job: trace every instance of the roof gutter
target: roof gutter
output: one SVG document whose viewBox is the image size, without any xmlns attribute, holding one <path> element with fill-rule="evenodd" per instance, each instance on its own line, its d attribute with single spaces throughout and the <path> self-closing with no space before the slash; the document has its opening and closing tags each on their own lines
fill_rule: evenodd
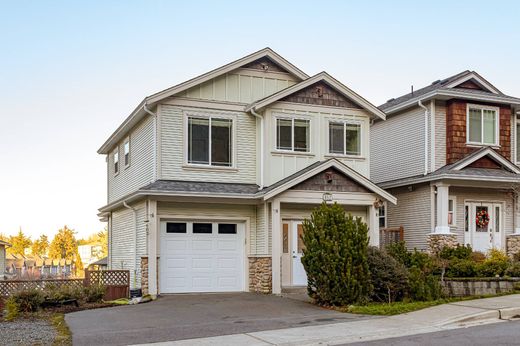
<svg viewBox="0 0 520 346">
<path fill-rule="evenodd" d="M 157 169 L 158 165 L 157 160 L 157 149 L 158 145 L 157 138 L 157 113 L 153 113 L 148 107 L 147 109 L 148 101 L 145 99 L 143 106 L 143 110 L 150 115 L 153 116 L 154 129 L 153 130 L 153 141 L 154 145 L 153 152 L 153 157 L 152 157 L 154 165 L 153 172 L 153 177 L 152 182 L 158 179 Z"/>
<path fill-rule="evenodd" d="M 418 106 L 424 109 L 424 171 L 423 175 L 427 175 L 428 173 L 428 116 L 429 112 L 427 107 L 423 105 L 422 101 L 418 99 Z"/>
<path fill-rule="evenodd" d="M 255 112 L 255 107 L 253 107 L 248 111 L 257 118 L 260 119 L 260 179 L 259 190 L 262 190 L 264 187 L 264 117 L 259 114 Z"/>
</svg>

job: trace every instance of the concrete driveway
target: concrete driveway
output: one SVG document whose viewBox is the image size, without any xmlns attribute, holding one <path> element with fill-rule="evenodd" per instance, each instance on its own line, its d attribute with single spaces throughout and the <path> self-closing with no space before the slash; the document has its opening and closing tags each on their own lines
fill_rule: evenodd
<svg viewBox="0 0 520 346">
<path fill-rule="evenodd" d="M 138 305 L 88 310 L 67 314 L 65 318 L 73 336 L 73 345 L 124 345 L 185 339 L 251 332 L 266 330 L 349 321 L 370 318 L 365 316 L 346 314 L 320 308 L 304 301 L 270 295 L 261 295 L 249 293 L 172 295 L 160 297 L 157 301 Z"/>
</svg>

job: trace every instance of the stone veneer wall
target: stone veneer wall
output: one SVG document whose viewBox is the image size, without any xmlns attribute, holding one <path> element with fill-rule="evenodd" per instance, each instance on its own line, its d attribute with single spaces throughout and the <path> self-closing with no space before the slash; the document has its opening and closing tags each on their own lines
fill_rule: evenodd
<svg viewBox="0 0 520 346">
<path fill-rule="evenodd" d="M 512 292 L 518 284 L 519 280 L 518 278 L 507 279 L 501 278 L 454 278 L 452 279 L 444 279 L 442 286 L 444 294 L 450 297 L 458 297 L 484 295 L 493 295 L 501 293 Z"/>
<path fill-rule="evenodd" d="M 259 293 L 272 293 L 272 264 L 271 257 L 249 257 L 249 291 Z"/>
<path fill-rule="evenodd" d="M 513 255 L 520 253 L 520 234 L 514 234 L 516 235 L 511 235 L 507 236 L 506 241 L 506 248 L 508 256 L 513 257 Z"/>
<path fill-rule="evenodd" d="M 141 271 L 141 284 L 142 294 L 145 295 L 149 293 L 148 276 L 148 257 L 141 257 L 140 267 Z M 156 274 L 157 282 L 157 286 L 158 288 L 159 278 L 159 256 L 157 259 L 157 276 Z"/>
<path fill-rule="evenodd" d="M 455 247 L 458 245 L 457 236 L 454 234 L 429 234 L 428 237 L 428 249 L 430 253 L 435 254 L 439 253 L 444 247 Z"/>
</svg>

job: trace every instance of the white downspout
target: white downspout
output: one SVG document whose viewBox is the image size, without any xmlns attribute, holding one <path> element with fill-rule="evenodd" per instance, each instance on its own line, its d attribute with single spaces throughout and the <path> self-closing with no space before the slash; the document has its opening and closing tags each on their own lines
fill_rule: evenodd
<svg viewBox="0 0 520 346">
<path fill-rule="evenodd" d="M 428 175 L 428 108 L 423 105 L 420 99 L 418 102 L 419 107 L 423 108 L 425 112 L 424 115 L 425 124 L 424 129 L 425 142 L 424 147 L 424 154 L 425 158 L 424 165 L 424 175 Z"/>
<path fill-rule="evenodd" d="M 153 150 L 153 155 L 154 171 L 153 180 L 152 182 L 157 180 L 158 175 L 157 172 L 158 163 L 157 162 L 157 114 L 152 112 L 151 110 L 147 108 L 147 103 L 146 100 L 143 106 L 143 110 L 154 117 L 154 121 L 153 142 L 154 147 Z"/>
<path fill-rule="evenodd" d="M 137 237 L 138 239 L 137 232 L 137 222 L 138 224 L 137 217 L 137 209 L 134 208 L 130 206 L 125 202 L 127 201 L 123 201 L 123 206 L 133 211 L 134 217 L 134 266 L 134 270 L 133 286 L 134 290 L 136 288 L 137 268 Z"/>
<path fill-rule="evenodd" d="M 259 190 L 262 190 L 264 186 L 264 117 L 259 114 L 255 112 L 254 108 L 253 107 L 250 111 L 254 116 L 260 119 L 260 183 Z"/>
</svg>

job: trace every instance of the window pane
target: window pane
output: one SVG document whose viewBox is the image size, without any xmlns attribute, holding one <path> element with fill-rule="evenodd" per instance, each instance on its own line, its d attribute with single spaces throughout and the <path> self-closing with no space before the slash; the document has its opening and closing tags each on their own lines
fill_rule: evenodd
<svg viewBox="0 0 520 346">
<path fill-rule="evenodd" d="M 235 224 L 218 224 L 218 233 L 221 234 L 237 234 L 237 225 Z"/>
<path fill-rule="evenodd" d="M 198 164 L 209 164 L 209 119 L 199 118 L 188 118 L 188 162 Z"/>
<path fill-rule="evenodd" d="M 294 119 L 294 151 L 305 152 L 309 151 L 309 140 L 310 136 L 309 127 L 309 120 L 304 120 Z"/>
<path fill-rule="evenodd" d="M 495 144 L 496 140 L 496 112 L 491 110 L 485 110 L 483 111 L 484 133 L 484 143 L 489 144 Z"/>
<path fill-rule="evenodd" d="M 193 226 L 193 233 L 196 234 L 211 234 L 212 232 L 212 224 L 210 223 L 194 223 Z"/>
<path fill-rule="evenodd" d="M 282 241 L 283 247 L 283 253 L 289 253 L 289 235 L 288 230 L 289 224 L 285 223 L 283 225 L 283 233 L 282 237 L 283 237 Z"/>
<path fill-rule="evenodd" d="M 178 223 L 168 222 L 166 225 L 166 233 L 187 233 L 186 223 Z"/>
<path fill-rule="evenodd" d="M 518 137 L 520 134 L 520 120 L 516 120 L 519 121 L 516 126 L 516 134 L 515 138 L 516 142 L 516 161 L 519 162 L 520 160 L 520 138 Z"/>
<path fill-rule="evenodd" d="M 117 173 L 118 173 L 119 169 L 119 155 L 117 151 L 114 155 L 114 172 Z"/>
<path fill-rule="evenodd" d="M 495 222 L 495 232 L 500 232 L 500 207 L 496 206 L 495 209 L 495 216 L 494 214 Z"/>
<path fill-rule="evenodd" d="M 361 140 L 360 135 L 361 126 L 358 124 L 346 124 L 346 132 L 345 136 L 346 154 L 351 155 L 360 155 Z"/>
<path fill-rule="evenodd" d="M 292 120 L 282 119 L 277 119 L 277 149 L 282 150 L 292 150 L 292 129 L 291 131 L 292 124 Z"/>
<path fill-rule="evenodd" d="M 232 119 L 219 119 L 211 118 L 211 146 L 212 144 L 211 153 L 211 164 L 218 166 L 232 166 L 232 159 L 231 161 L 232 154 Z"/>
<path fill-rule="evenodd" d="M 297 238 L 298 236 L 297 243 L 297 252 L 299 253 L 303 253 L 303 250 L 305 250 L 305 245 L 303 241 L 303 228 L 302 224 L 298 224 L 297 227 Z"/>
<path fill-rule="evenodd" d="M 481 116 L 482 118 L 481 110 L 475 109 L 470 109 L 469 112 L 469 140 L 470 142 L 474 142 L 481 143 L 482 140 L 481 135 Z"/>
<path fill-rule="evenodd" d="M 128 165 L 129 163 L 129 151 L 130 149 L 129 142 L 126 142 L 124 145 L 124 157 L 125 165 Z"/>
<path fill-rule="evenodd" d="M 344 123 L 329 123 L 329 152 L 335 154 L 344 154 L 344 140 L 343 136 L 344 132 Z"/>
</svg>

